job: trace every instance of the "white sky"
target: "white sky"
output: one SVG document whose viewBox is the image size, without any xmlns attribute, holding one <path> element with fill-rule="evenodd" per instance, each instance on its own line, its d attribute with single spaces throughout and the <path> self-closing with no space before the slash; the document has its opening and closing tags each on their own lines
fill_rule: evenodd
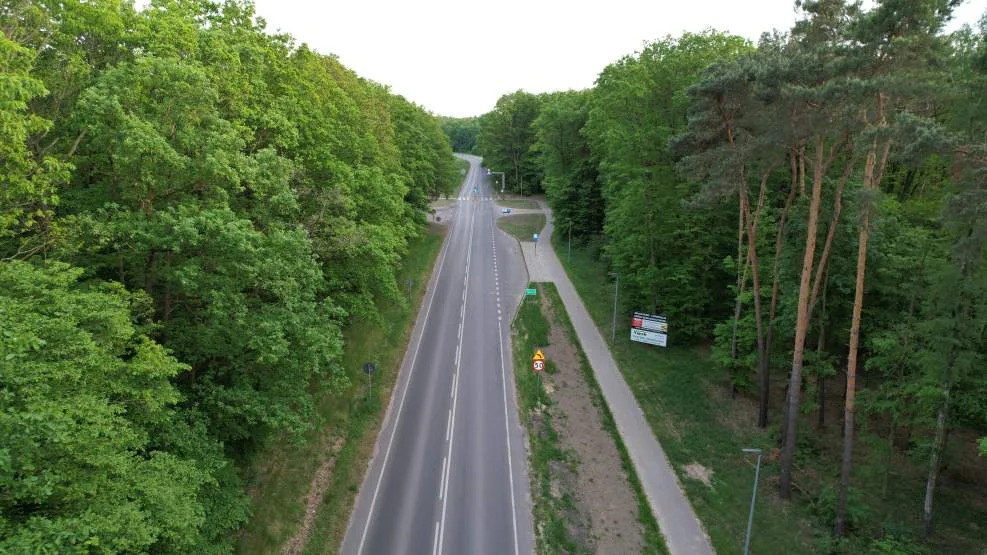
<svg viewBox="0 0 987 555">
<path fill-rule="evenodd" d="M 267 21 L 269 31 L 283 30 L 323 54 L 337 54 L 343 64 L 365 77 L 389 86 L 391 90 L 439 115 L 462 117 L 480 115 L 490 110 L 501 95 L 520 89 L 535 93 L 590 87 L 607 64 L 640 50 L 644 44 L 664 36 L 712 28 L 757 40 L 761 33 L 776 28 L 788 31 L 795 19 L 794 0 L 680 0 L 674 1 L 610 0 L 593 2 L 584 0 L 496 0 L 482 3 L 442 0 L 255 0 L 257 13 Z M 974 26 L 987 7 L 987 0 L 967 0 L 954 14 L 950 30 L 965 22 Z"/>
</svg>

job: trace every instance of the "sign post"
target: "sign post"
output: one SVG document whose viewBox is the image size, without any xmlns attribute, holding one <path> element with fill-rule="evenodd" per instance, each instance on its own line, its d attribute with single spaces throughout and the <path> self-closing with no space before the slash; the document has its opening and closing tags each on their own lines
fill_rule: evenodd
<svg viewBox="0 0 987 555">
<path fill-rule="evenodd" d="M 537 253 L 537 247 L 539 236 L 539 234 L 538 233 L 534 233 L 533 236 L 533 240 L 535 244 L 535 253 Z"/>
<path fill-rule="evenodd" d="M 372 373 L 376 370 L 375 363 L 371 362 L 366 362 L 363 366 L 363 371 L 367 374 L 368 378 L 368 389 L 367 402 L 369 402 L 371 397 L 372 387 Z"/>
<path fill-rule="evenodd" d="M 545 370 L 545 358 L 543 354 L 540 350 L 537 350 L 532 358 L 532 367 L 534 372 L 541 372 Z"/>
</svg>

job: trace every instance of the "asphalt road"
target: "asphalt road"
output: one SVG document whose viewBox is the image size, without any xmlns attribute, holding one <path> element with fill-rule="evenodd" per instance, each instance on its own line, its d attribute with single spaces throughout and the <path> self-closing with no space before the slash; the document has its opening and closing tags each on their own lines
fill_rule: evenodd
<svg viewBox="0 0 987 555">
<path fill-rule="evenodd" d="M 531 508 L 522 431 L 518 420 L 509 345 L 510 321 L 527 279 L 518 243 L 495 228 L 497 214 L 489 179 L 479 167 L 479 157 L 466 157 L 471 163 L 452 216 L 449 233 L 435 269 L 401 369 L 401 373 L 342 544 L 342 554 L 370 555 L 425 554 L 526 555 L 533 552 Z"/>
</svg>

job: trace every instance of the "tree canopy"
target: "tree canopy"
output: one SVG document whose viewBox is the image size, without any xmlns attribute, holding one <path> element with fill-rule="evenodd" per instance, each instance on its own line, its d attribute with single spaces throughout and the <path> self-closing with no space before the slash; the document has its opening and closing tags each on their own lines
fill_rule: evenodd
<svg viewBox="0 0 987 555">
<path fill-rule="evenodd" d="M 354 317 L 376 318 L 379 301 L 402 302 L 395 274 L 410 241 L 423 232 L 429 200 L 450 189 L 459 171 L 437 117 L 286 35 L 268 33 L 250 2 L 193 2 L 154 0 L 138 11 L 128 1 L 13 2 L 0 5 L 0 389 L 0 552 L 230 552 L 232 534 L 250 513 L 238 466 L 270 438 L 297 438 L 313 424 L 315 399 L 344 385 L 342 328 Z"/>
<path fill-rule="evenodd" d="M 799 19 L 789 31 L 765 33 L 757 44 L 714 31 L 662 38 L 602 69 L 593 89 L 533 95 L 520 90 L 506 95 L 481 119 L 479 149 L 490 168 L 507 171 L 515 193 L 523 175 L 526 190 L 544 189 L 559 231 L 567 231 L 599 256 L 620 281 L 620 310 L 657 312 L 669 317 L 669 343 L 707 345 L 733 395 L 751 395 L 759 405 L 757 424 L 778 440 L 779 496 L 789 498 L 796 482 L 818 512 L 823 505 L 836 545 L 853 553 L 896 542 L 903 530 L 881 527 L 899 514 L 869 514 L 860 492 L 887 497 L 891 461 L 906 456 L 912 479 L 911 512 L 919 524 L 903 533 L 935 540 L 936 500 L 944 469 L 965 463 L 981 449 L 987 428 L 984 237 L 985 87 L 987 24 L 946 34 L 943 29 L 958 1 L 879 1 L 866 6 L 842 0 L 796 2 Z M 835 436 L 826 429 L 837 404 L 842 433 Z M 879 477 L 883 487 L 863 486 L 856 473 Z M 866 450 L 865 462 L 853 463 L 859 449 Z M 833 458 L 827 446 L 841 444 Z"/>
</svg>

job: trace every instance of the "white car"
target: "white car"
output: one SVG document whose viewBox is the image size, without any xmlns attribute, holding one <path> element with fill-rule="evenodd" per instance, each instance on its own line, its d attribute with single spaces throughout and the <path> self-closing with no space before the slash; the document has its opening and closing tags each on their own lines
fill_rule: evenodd
<svg viewBox="0 0 987 555">
<path fill-rule="evenodd" d="M 507 207 L 503 208 L 502 209 L 502 214 L 510 214 L 511 212 L 511 208 Z"/>
</svg>

